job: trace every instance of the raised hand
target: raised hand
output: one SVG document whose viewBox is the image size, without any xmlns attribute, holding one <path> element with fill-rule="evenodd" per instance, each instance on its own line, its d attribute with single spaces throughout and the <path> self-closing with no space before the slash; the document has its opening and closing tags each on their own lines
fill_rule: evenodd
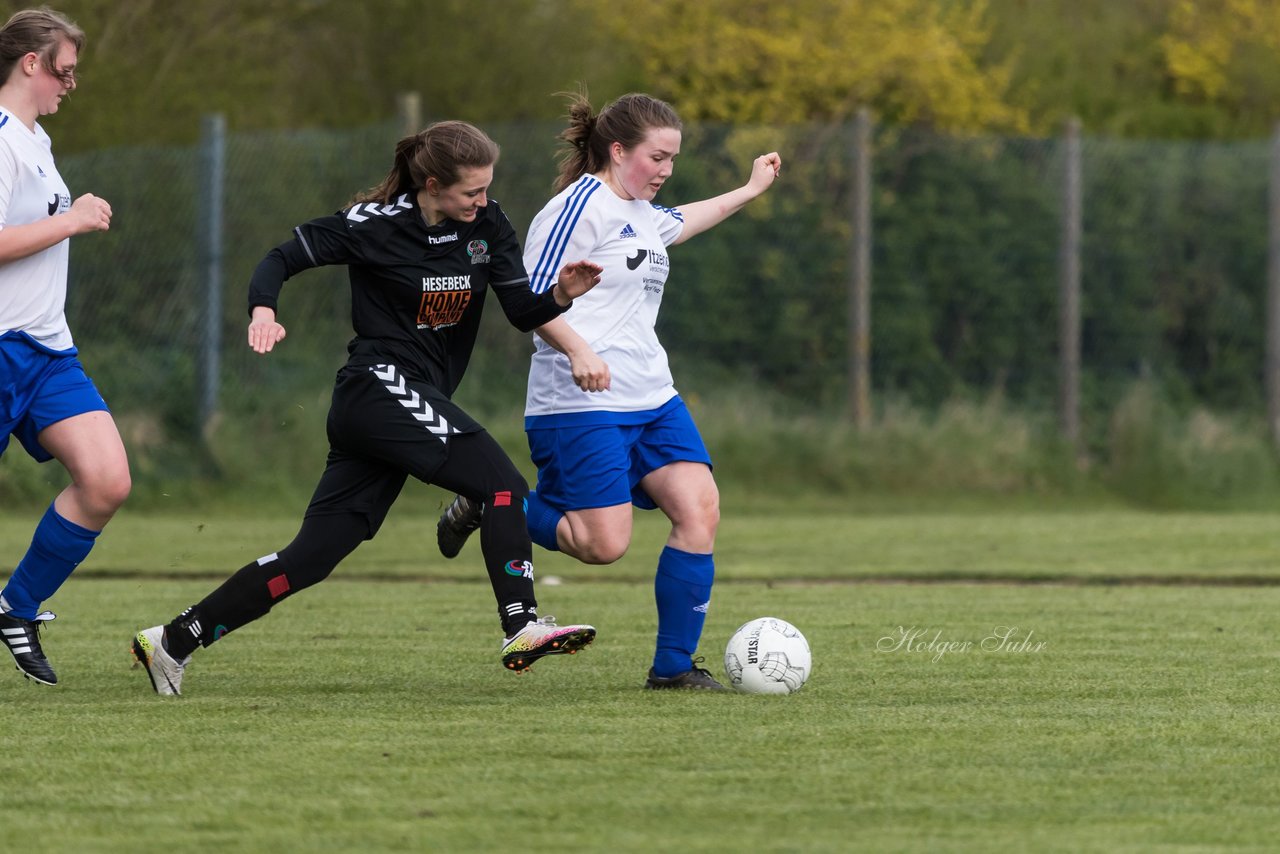
<svg viewBox="0 0 1280 854">
<path fill-rule="evenodd" d="M 559 292 L 556 296 L 558 302 L 563 305 L 584 294 L 599 283 L 603 268 L 598 264 L 585 260 L 566 264 L 560 271 L 557 283 Z"/>
<path fill-rule="evenodd" d="M 768 189 L 780 174 L 782 164 L 780 156 L 777 152 L 772 152 L 756 158 L 753 162 L 751 175 L 747 183 L 758 195 Z"/>
</svg>

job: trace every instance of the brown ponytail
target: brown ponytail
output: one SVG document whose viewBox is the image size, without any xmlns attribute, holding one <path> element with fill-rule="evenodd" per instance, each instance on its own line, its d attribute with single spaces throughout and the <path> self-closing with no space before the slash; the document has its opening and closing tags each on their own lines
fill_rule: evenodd
<svg viewBox="0 0 1280 854">
<path fill-rule="evenodd" d="M 479 168 L 495 165 L 501 150 L 483 131 L 471 124 L 460 121 L 446 121 L 433 124 L 417 134 L 403 138 L 396 145 L 393 164 L 386 178 L 377 186 L 356 194 L 350 203 L 378 202 L 386 205 L 402 194 L 415 192 L 425 186 L 428 178 L 435 178 L 443 188 L 458 182 L 463 168 Z"/>
<path fill-rule="evenodd" d="M 601 172 L 610 162 L 609 150 L 614 141 L 629 150 L 639 144 L 650 129 L 661 128 L 682 129 L 682 124 L 674 109 L 665 102 L 644 94 L 633 93 L 622 96 L 603 108 L 599 114 L 594 113 L 585 93 L 566 93 L 569 104 L 567 128 L 558 135 L 563 150 L 559 158 L 559 173 L 553 188 L 558 192 L 571 185 L 584 174 Z"/>
</svg>

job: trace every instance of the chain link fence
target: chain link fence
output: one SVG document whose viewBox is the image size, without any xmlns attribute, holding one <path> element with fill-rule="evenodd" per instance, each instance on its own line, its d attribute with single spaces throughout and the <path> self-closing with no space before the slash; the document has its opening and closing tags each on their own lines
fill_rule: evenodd
<svg viewBox="0 0 1280 854">
<path fill-rule="evenodd" d="M 74 195 L 91 191 L 109 200 L 115 212 L 111 232 L 73 240 L 68 314 L 84 361 L 135 445 L 195 439 L 220 423 L 247 417 L 263 443 L 288 444 L 288 432 L 274 437 L 282 408 L 322 409 L 350 335 L 348 287 L 343 269 L 312 270 L 286 285 L 279 312 L 290 338 L 266 359 L 244 347 L 246 284 L 256 262 L 301 221 L 342 208 L 354 192 L 382 180 L 402 125 L 392 122 L 353 130 L 227 135 L 219 170 L 210 169 L 210 148 L 128 148 L 62 158 L 58 163 Z M 1063 142 L 1055 139 L 966 138 L 879 127 L 872 151 L 871 371 L 873 403 L 894 400 L 929 409 L 959 396 L 999 394 L 1019 406 L 1051 411 L 1059 379 L 1058 282 L 1062 227 Z M 1084 417 L 1111 409 L 1136 378 L 1158 381 L 1176 401 L 1263 414 L 1269 142 L 1183 143 L 1085 138 L 1082 145 L 1083 201 L 1081 371 Z M 688 126 L 674 176 L 658 201 L 669 205 L 710 196 L 742 184 L 754 155 L 776 149 L 785 157 L 782 181 L 724 225 L 672 251 L 673 269 L 659 326 L 682 392 L 710 400 L 729 390 L 795 411 L 840 414 L 848 393 L 854 137 L 850 126 L 779 127 Z M 558 123 L 488 124 L 485 129 L 504 147 L 492 190 L 520 234 L 551 193 Z M 530 345 L 494 307 L 461 393 L 466 405 L 504 414 L 519 412 Z M 219 229 L 209 218 L 221 199 Z"/>
</svg>

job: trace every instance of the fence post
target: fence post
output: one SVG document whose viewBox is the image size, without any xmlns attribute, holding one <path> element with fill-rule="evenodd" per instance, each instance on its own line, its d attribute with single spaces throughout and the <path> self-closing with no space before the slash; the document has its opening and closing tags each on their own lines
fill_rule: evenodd
<svg viewBox="0 0 1280 854">
<path fill-rule="evenodd" d="M 1065 134 L 1059 257 L 1059 348 L 1060 352 L 1059 403 L 1060 427 L 1063 438 L 1078 449 L 1080 436 L 1080 420 L 1079 409 L 1081 324 L 1080 317 L 1082 202 L 1081 178 L 1082 174 L 1081 125 L 1078 118 L 1070 118 L 1066 125 Z"/>
<path fill-rule="evenodd" d="M 403 137 L 415 134 L 422 130 L 421 105 L 420 93 L 413 91 L 400 93 L 397 97 L 397 112 L 401 122 Z"/>
<path fill-rule="evenodd" d="M 201 276 L 205 299 L 200 358 L 200 394 L 198 427 L 206 440 L 215 428 L 218 409 L 221 347 L 223 232 L 223 194 L 225 171 L 225 148 L 226 122 L 223 114 L 209 114 L 202 119 L 200 151 L 200 200 L 197 244 L 200 248 Z"/>
<path fill-rule="evenodd" d="M 857 110 L 853 125 L 854 135 L 852 156 L 853 180 L 850 211 L 853 228 L 850 245 L 850 272 L 847 308 L 848 349 L 848 403 L 850 419 L 858 430 L 867 430 L 871 422 L 870 383 L 870 300 L 871 278 L 871 165 L 872 121 L 870 111 L 864 108 Z"/>
<path fill-rule="evenodd" d="M 1268 278 L 1266 312 L 1266 339 L 1265 378 L 1268 424 L 1273 443 L 1280 449 L 1280 122 L 1274 126 L 1270 155 L 1268 222 Z"/>
</svg>

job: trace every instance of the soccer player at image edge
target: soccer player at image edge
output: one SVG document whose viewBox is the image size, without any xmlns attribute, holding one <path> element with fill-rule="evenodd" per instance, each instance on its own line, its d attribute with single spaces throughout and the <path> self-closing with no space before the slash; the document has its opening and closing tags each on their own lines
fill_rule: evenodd
<svg viewBox="0 0 1280 854">
<path fill-rule="evenodd" d="M 51 686 L 59 681 L 44 652 L 38 632 L 55 615 L 41 609 L 86 558 L 99 535 L 127 497 L 132 487 L 125 447 L 107 405 L 82 366 L 65 314 L 70 237 L 109 229 L 112 213 L 107 201 L 88 193 L 73 200 L 55 166 L 50 139 L 36 119 L 57 112 L 62 99 L 76 89 L 76 67 L 85 39 L 83 31 L 60 14 L 41 7 L 14 13 L 0 30 L 0 246 L 0 455 L 14 435 L 32 458 L 42 463 L 56 458 L 66 469 L 71 483 L 53 500 L 38 523 L 29 548 L 0 592 L 0 638 L 25 678 Z"/>
</svg>

